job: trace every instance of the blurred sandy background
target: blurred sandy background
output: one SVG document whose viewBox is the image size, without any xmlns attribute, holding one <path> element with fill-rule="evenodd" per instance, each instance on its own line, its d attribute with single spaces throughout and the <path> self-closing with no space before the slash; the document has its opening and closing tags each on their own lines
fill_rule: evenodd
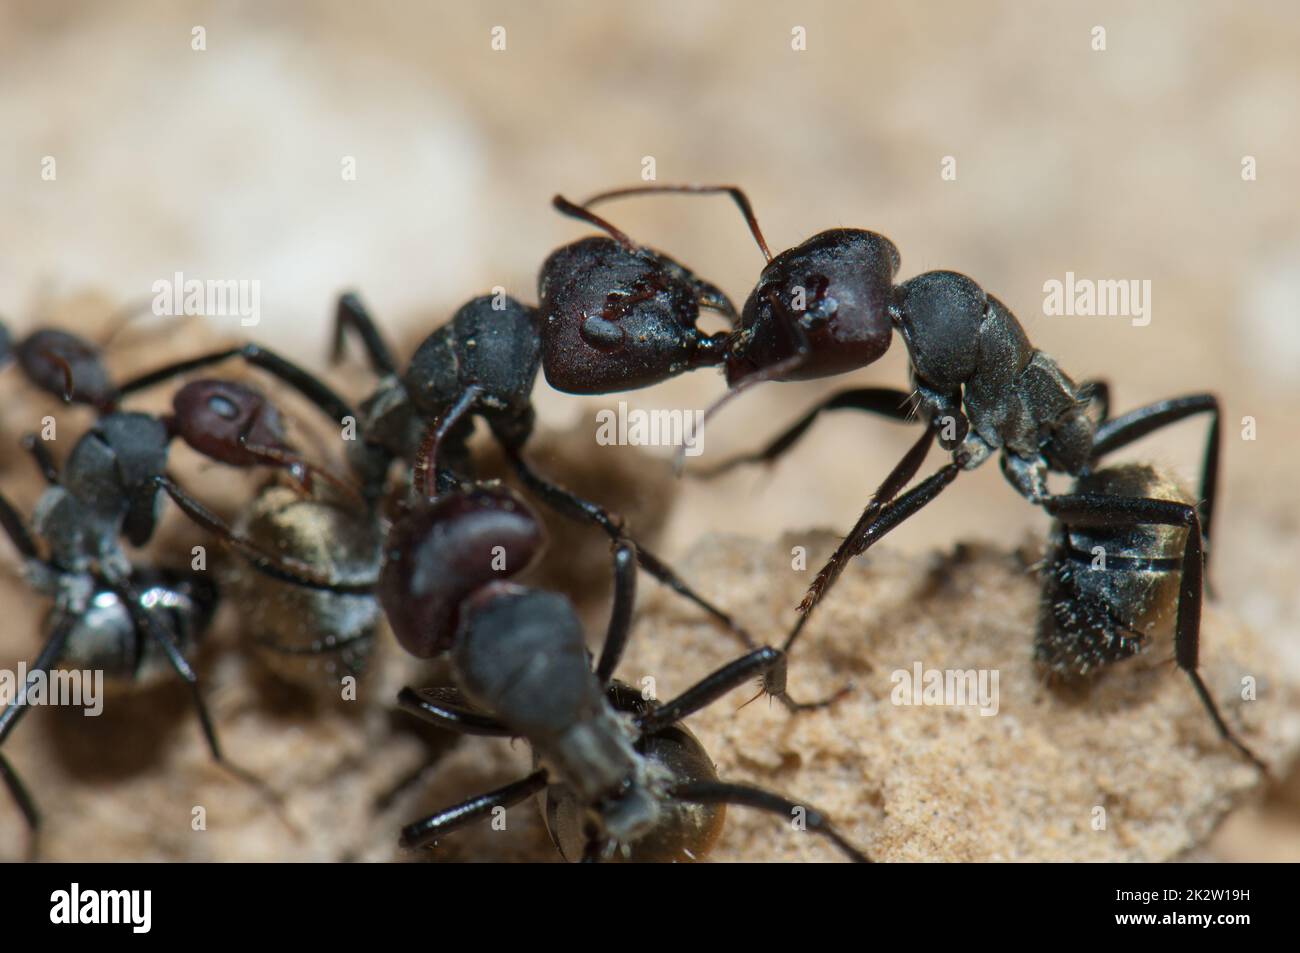
<svg viewBox="0 0 1300 953">
<path fill-rule="evenodd" d="M 545 3 L 7 3 L 0 10 L 0 313 L 19 331 L 86 290 L 118 302 L 148 296 L 153 282 L 181 270 L 187 277 L 260 280 L 263 342 L 321 368 L 334 295 L 354 286 L 405 351 L 467 298 L 497 284 L 530 301 L 541 259 L 585 230 L 549 210 L 548 199 L 636 182 L 649 155 L 661 181 L 737 182 L 748 190 L 772 247 L 785 248 L 830 225 L 866 226 L 891 236 L 903 254 L 902 277 L 936 267 L 966 271 L 1015 310 L 1032 339 L 1077 378 L 1109 377 L 1118 412 L 1162 396 L 1212 389 L 1225 400 L 1225 462 L 1214 554 L 1221 598 L 1300 669 L 1296 469 L 1300 388 L 1300 142 L 1294 104 L 1300 91 L 1300 8 L 1290 3 L 1003 4 Z M 769 473 L 744 472 L 717 484 L 685 483 L 662 548 L 671 556 L 707 530 L 738 530 L 770 540 L 791 527 L 845 528 L 911 438 L 902 428 L 848 414 L 823 421 L 790 460 Z M 625 203 L 610 215 L 637 238 L 668 250 L 744 301 L 762 260 L 725 199 L 666 198 Z M 1047 527 L 987 465 L 890 540 L 914 552 L 972 537 L 1013 545 Z M 898 343 L 878 365 L 837 381 L 766 386 L 728 409 L 707 434 L 706 457 L 753 445 L 827 390 L 866 382 L 905 386 L 905 351 Z M 1126 318 L 1043 316 L 1043 282 L 1066 275 L 1152 281 L 1152 323 L 1134 328 Z M 1300 857 L 1295 783 L 1265 812 L 1231 820 L 1216 842 L 1219 857 Z M 635 407 L 702 407 L 722 389 L 707 372 L 624 397 Z M 1205 428 L 1189 422 L 1134 451 L 1193 475 Z M 544 427 L 569 427 L 607 403 L 560 396 L 540 384 L 537 399 Z M 0 633 L 0 657 L 13 660 L 35 651 L 29 627 Z M 32 423 L 6 411 L 0 429 L 6 447 Z M 1258 440 L 1240 440 L 1242 417 L 1256 418 Z M 42 157 L 56 158 L 57 180 L 41 180 Z M 7 580 L 0 598 L 18 605 L 23 590 Z M 213 334 L 239 334 L 234 319 L 216 319 Z M 956 181 L 940 178 L 943 157 L 956 157 Z M 806 28 L 807 50 L 791 50 L 793 27 Z M 491 50 L 493 26 L 505 27 L 506 51 Z M 1242 181 L 1244 156 L 1256 158 L 1257 181 Z M 1093 27 L 1106 28 L 1106 51 L 1092 51 Z M 206 51 L 191 50 L 193 27 L 205 28 Z M 345 156 L 355 157 L 356 181 L 339 174 Z M 154 362 L 137 348 L 122 364 Z"/>
</svg>

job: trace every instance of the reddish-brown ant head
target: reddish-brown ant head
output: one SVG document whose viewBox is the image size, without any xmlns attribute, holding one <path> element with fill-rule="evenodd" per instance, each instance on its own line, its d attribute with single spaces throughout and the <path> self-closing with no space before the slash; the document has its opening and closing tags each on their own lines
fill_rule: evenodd
<svg viewBox="0 0 1300 953">
<path fill-rule="evenodd" d="M 428 658 L 449 650 L 455 639 L 461 606 L 468 596 L 487 584 L 512 577 L 527 568 L 545 547 L 545 534 L 539 519 L 517 495 L 502 486 L 479 486 L 470 490 L 451 493 L 416 505 L 397 520 L 390 529 L 384 547 L 384 561 L 376 593 L 398 642 L 416 657 Z"/>
<path fill-rule="evenodd" d="M 774 376 L 778 380 L 801 380 L 831 376 L 863 367 L 879 359 L 890 346 L 892 331 L 889 309 L 891 287 L 901 259 L 895 246 L 884 236 L 865 230 L 841 228 L 824 231 L 773 258 L 763 270 L 759 282 L 743 308 L 740 327 L 725 365 L 729 386 L 783 361 L 792 362 L 789 371 Z M 808 350 L 802 360 L 794 361 L 802 347 Z"/>
<path fill-rule="evenodd" d="M 725 333 L 707 337 L 697 327 L 701 306 L 734 315 L 734 307 L 718 289 L 694 276 L 688 269 L 660 253 L 604 237 L 590 237 L 560 248 L 549 256 L 541 269 L 539 281 L 543 368 L 550 386 L 571 393 L 608 393 L 650 386 L 695 367 L 720 364 Z"/>
<path fill-rule="evenodd" d="M 71 403 L 85 404 L 107 409 L 117 401 L 117 391 L 103 362 L 99 348 L 75 335 L 55 329 L 37 330 L 19 343 L 15 350 L 18 363 L 26 377 L 39 388 Z"/>
<path fill-rule="evenodd" d="M 216 461 L 236 467 L 267 465 L 291 466 L 298 460 L 288 444 L 282 419 L 277 409 L 256 390 L 233 381 L 202 379 L 186 384 L 173 397 L 173 417 L 169 421 L 172 431 L 194 450 Z"/>
</svg>

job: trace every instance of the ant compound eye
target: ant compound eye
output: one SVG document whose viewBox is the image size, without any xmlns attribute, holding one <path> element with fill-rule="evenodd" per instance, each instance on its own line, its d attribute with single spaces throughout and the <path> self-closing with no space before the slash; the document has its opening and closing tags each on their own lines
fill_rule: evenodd
<svg viewBox="0 0 1300 953">
<path fill-rule="evenodd" d="M 212 395 L 208 401 L 208 406 L 211 411 L 223 419 L 232 421 L 237 419 L 239 415 L 238 409 L 234 403 L 227 398 L 221 395 Z"/>
<path fill-rule="evenodd" d="M 592 346 L 600 350 L 609 351 L 617 350 L 623 346 L 626 334 L 622 327 L 618 323 L 609 320 L 601 315 L 590 315 L 585 318 L 579 332 L 583 340 Z"/>
</svg>

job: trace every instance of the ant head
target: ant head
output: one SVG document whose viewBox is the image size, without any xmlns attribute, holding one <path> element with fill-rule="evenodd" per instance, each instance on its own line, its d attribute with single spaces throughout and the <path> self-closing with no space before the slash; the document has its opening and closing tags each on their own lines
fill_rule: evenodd
<svg viewBox="0 0 1300 953">
<path fill-rule="evenodd" d="M 168 422 L 173 433 L 198 452 L 218 462 L 237 467 L 249 467 L 261 465 L 292 466 L 298 460 L 287 443 L 283 422 L 278 410 L 256 390 L 236 382 L 216 379 L 201 379 L 185 385 L 173 396 L 173 415 Z"/>
<path fill-rule="evenodd" d="M 103 362 L 99 348 L 75 335 L 57 329 L 43 329 L 34 332 L 18 344 L 14 350 L 20 367 L 27 378 L 39 388 L 70 403 L 85 404 L 107 410 L 116 403 L 118 393 Z"/>
<path fill-rule="evenodd" d="M 865 230 L 841 228 L 824 231 L 773 258 L 765 267 L 742 312 L 741 325 L 725 364 L 729 386 L 784 362 L 790 362 L 790 371 L 775 376 L 784 380 L 812 379 L 839 374 L 871 364 L 883 355 L 891 342 L 890 291 L 901 259 L 894 244 L 884 236 Z"/>
<path fill-rule="evenodd" d="M 545 534 L 539 519 L 517 495 L 502 486 L 481 485 L 417 503 L 394 522 L 387 535 L 377 593 L 397 640 L 409 653 L 426 659 L 445 651 L 454 643 L 461 605 L 468 595 L 492 582 L 509 578 L 527 568 L 545 547 Z"/>
<path fill-rule="evenodd" d="M 726 334 L 703 335 L 696 325 L 703 307 L 734 318 L 734 307 L 721 291 L 666 255 L 633 243 L 624 233 L 586 210 L 558 196 L 554 202 L 561 211 L 600 226 L 613 237 L 589 237 L 558 249 L 547 258 L 539 275 L 539 290 L 543 345 L 542 364 L 549 384 L 569 393 L 608 393 L 650 386 L 693 368 L 721 363 Z"/>
<path fill-rule="evenodd" d="M 720 363 L 723 335 L 705 336 L 697 327 L 701 306 L 725 312 L 733 309 L 725 295 L 670 258 L 649 249 L 625 247 L 613 239 L 592 236 L 556 250 L 543 264 L 539 282 L 540 309 L 544 323 L 542 361 L 548 383 L 569 393 L 608 393 L 650 386 L 695 367 Z"/>
<path fill-rule="evenodd" d="M 539 346 L 535 310 L 505 295 L 483 295 L 468 302 L 457 311 L 452 320 L 432 333 L 418 348 L 402 381 L 419 416 L 430 420 L 444 413 L 470 386 L 476 386 L 480 393 L 476 407 L 481 413 L 521 414 L 528 409 L 539 363 Z"/>
</svg>

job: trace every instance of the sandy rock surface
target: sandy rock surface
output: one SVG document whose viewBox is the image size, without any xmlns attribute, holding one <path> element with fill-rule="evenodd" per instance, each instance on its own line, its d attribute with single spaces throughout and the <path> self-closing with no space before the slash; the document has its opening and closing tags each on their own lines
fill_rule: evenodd
<svg viewBox="0 0 1300 953">
<path fill-rule="evenodd" d="M 1223 744 L 1163 645 L 1109 673 L 1088 693 L 1062 693 L 1043 684 L 1029 657 L 1037 591 L 1025 554 L 961 546 L 952 552 L 912 557 L 881 549 L 851 566 L 810 627 L 790 667 L 791 693 L 817 698 L 851 681 L 854 691 L 830 709 L 793 717 L 744 686 L 688 721 L 726 778 L 771 787 L 832 814 L 844 833 L 880 860 L 1170 860 L 1200 849 L 1227 811 L 1258 799 L 1260 776 Z M 11 755 L 40 795 L 49 822 L 41 847 L 45 859 L 552 860 L 556 858 L 532 803 L 511 810 L 504 831 L 482 825 L 451 836 L 429 852 L 401 852 L 393 844 L 401 823 L 527 773 L 530 753 L 523 742 L 450 738 L 390 709 L 400 685 L 445 683 L 446 673 L 401 656 L 387 636 L 355 702 L 314 696 L 262 673 L 251 655 L 224 645 L 204 674 L 226 748 L 284 799 L 274 811 L 262 794 L 211 765 L 182 691 L 170 685 L 89 720 L 69 710 L 37 712 L 15 737 Z M 1202 670 L 1230 722 L 1280 774 L 1300 746 L 1299 688 L 1276 677 L 1266 645 L 1229 616 L 1211 608 L 1206 617 Z M 787 619 L 809 574 L 790 570 L 790 549 L 806 545 L 811 566 L 830 552 L 832 536 L 801 533 L 775 547 L 727 537 L 706 538 L 682 564 L 700 587 L 746 619 L 760 638 L 778 639 L 769 619 Z M 618 674 L 666 699 L 739 653 L 739 647 L 678 600 L 645 579 L 633 641 Z M 782 818 L 733 807 L 714 860 L 830 860 L 839 856 L 821 839 L 797 832 Z M 891 674 L 920 663 L 927 669 L 981 669 L 998 672 L 997 714 L 983 717 L 975 707 L 895 706 Z M 10 858 L 23 838 L 10 812 L 0 812 L 0 842 Z M 1258 701 L 1233 702 L 1242 675 L 1258 678 Z M 207 830 L 193 830 L 193 808 L 205 808 Z M 1098 807 L 1105 809 L 1105 830 L 1093 830 Z"/>
</svg>

